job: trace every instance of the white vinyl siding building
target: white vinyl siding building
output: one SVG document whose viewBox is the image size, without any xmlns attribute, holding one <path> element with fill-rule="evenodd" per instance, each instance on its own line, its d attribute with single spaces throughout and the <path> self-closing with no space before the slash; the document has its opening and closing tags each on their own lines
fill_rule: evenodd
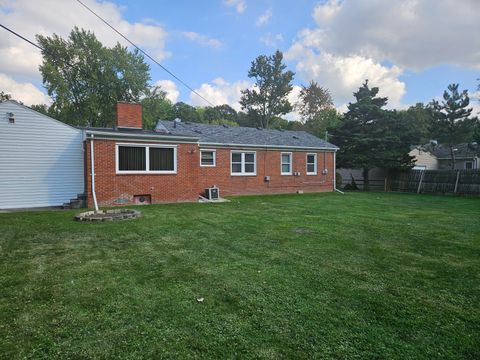
<svg viewBox="0 0 480 360">
<path fill-rule="evenodd" d="M 83 131 L 60 122 L 13 101 L 0 102 L 0 209 L 28 208 L 54 206 L 60 206 L 84 192 L 84 178 Z"/>
</svg>

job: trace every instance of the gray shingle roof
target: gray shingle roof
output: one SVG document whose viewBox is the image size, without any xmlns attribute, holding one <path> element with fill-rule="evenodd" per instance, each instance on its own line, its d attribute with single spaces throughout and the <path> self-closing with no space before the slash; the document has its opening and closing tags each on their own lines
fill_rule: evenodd
<svg viewBox="0 0 480 360">
<path fill-rule="evenodd" d="M 159 120 L 157 124 L 155 131 L 159 133 L 164 133 L 179 136 L 187 136 L 198 137 L 201 144 L 243 145 L 259 146 L 307 148 L 326 149 L 338 149 L 336 146 L 304 131 L 294 131 L 270 129 L 262 129 L 246 127 L 221 125 L 215 125 L 198 123 L 178 122 L 176 124 L 172 121 Z"/>
<path fill-rule="evenodd" d="M 472 158 L 479 154 L 480 154 L 480 150 L 479 147 L 468 143 L 462 143 L 454 145 L 454 149 L 456 149 L 455 154 L 456 158 Z M 438 158 L 442 159 L 443 158 L 450 158 L 451 154 L 450 147 L 446 145 L 439 145 L 432 147 L 428 150 L 432 153 Z"/>
</svg>

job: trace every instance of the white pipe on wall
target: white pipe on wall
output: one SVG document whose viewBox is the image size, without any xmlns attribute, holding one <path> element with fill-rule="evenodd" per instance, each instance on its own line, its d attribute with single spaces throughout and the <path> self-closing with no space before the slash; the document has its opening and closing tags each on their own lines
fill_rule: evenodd
<svg viewBox="0 0 480 360">
<path fill-rule="evenodd" d="M 92 194 L 94 202 L 95 210 L 97 213 L 99 210 L 96 196 L 95 187 L 95 176 L 94 157 L 94 136 L 92 133 L 90 140 L 90 145 L 91 165 L 91 178 Z"/>
<path fill-rule="evenodd" d="M 338 192 L 342 194 L 344 194 L 344 192 L 336 188 L 336 150 L 333 155 L 333 185 L 334 191 Z"/>
</svg>

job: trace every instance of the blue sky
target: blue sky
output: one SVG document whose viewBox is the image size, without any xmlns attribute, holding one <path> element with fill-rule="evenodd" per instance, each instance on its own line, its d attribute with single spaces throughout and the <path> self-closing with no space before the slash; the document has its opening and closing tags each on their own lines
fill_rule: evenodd
<svg viewBox="0 0 480 360">
<path fill-rule="evenodd" d="M 462 89 L 469 89 L 477 112 L 478 100 L 477 87 L 480 74 L 480 23 L 476 14 L 480 13 L 480 2 L 476 0 L 455 1 L 451 0 L 359 0 L 297 1 L 249 0 L 182 1 L 105 1 L 85 0 L 86 4 L 96 11 L 214 104 L 227 103 L 237 108 L 241 89 L 252 85 L 247 75 L 251 61 L 261 54 L 272 54 L 277 48 L 284 52 L 288 68 L 296 72 L 295 85 L 307 84 L 310 79 L 330 89 L 338 108 L 343 110 L 365 78 L 369 78 L 372 85 L 379 86 L 382 94 L 389 97 L 391 107 L 403 107 L 419 102 L 425 102 L 440 96 L 449 83 L 458 82 Z M 90 29 L 108 46 L 121 39 L 74 0 L 68 1 L 41 0 L 35 3 L 25 0 L 0 0 L 0 13 L 3 23 L 32 40 L 37 32 L 48 35 L 54 32 L 66 36 L 73 25 Z M 9 92 L 27 103 L 48 102 L 37 68 L 41 59 L 34 48 L 7 34 L 0 36 L 0 89 Z M 154 64 L 151 64 L 152 84 L 162 85 L 173 101 L 182 101 L 201 106 L 207 105 Z M 295 101 L 299 88 L 295 87 L 290 100 Z"/>
</svg>

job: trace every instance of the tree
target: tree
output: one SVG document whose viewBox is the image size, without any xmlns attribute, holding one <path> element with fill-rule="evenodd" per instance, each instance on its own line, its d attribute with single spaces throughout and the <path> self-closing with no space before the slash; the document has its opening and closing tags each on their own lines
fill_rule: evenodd
<svg viewBox="0 0 480 360">
<path fill-rule="evenodd" d="M 232 122 L 236 122 L 237 118 L 237 113 L 233 108 L 226 104 L 218 106 L 210 107 L 206 107 L 204 112 L 203 117 L 204 122 L 208 123 L 212 123 L 224 120 Z"/>
<path fill-rule="evenodd" d="M 11 100 L 12 98 L 10 94 L 6 93 L 3 91 L 1 91 L 0 94 L 0 102 L 8 100 Z"/>
<path fill-rule="evenodd" d="M 274 55 L 269 56 L 261 55 L 254 60 L 248 73 L 248 78 L 255 78 L 255 84 L 253 89 L 248 89 L 242 90 L 242 95 L 240 101 L 242 108 L 252 117 L 257 120 L 260 126 L 267 129 L 273 117 L 287 114 L 292 110 L 292 106 L 286 97 L 292 90 L 291 82 L 295 74 L 291 71 L 286 71 L 286 66 L 283 62 L 283 54 L 277 50 Z"/>
<path fill-rule="evenodd" d="M 472 112 L 472 108 L 468 108 L 470 101 L 467 90 L 458 91 L 459 84 L 450 84 L 444 92 L 443 99 L 441 103 L 434 99 L 429 105 L 433 115 L 433 133 L 439 142 L 450 147 L 451 163 L 451 168 L 455 169 L 455 153 L 454 149 L 456 144 L 467 142 L 472 140 L 476 124 L 476 119 L 470 118 Z"/>
<path fill-rule="evenodd" d="M 318 137 L 323 138 L 325 137 L 326 131 L 330 132 L 340 125 L 342 121 L 342 116 L 338 113 L 336 109 L 332 107 L 319 111 L 317 115 L 311 119 L 307 120 L 305 124 L 305 129 L 310 133 Z"/>
<path fill-rule="evenodd" d="M 147 129 L 154 129 L 158 120 L 174 120 L 174 115 L 173 106 L 170 100 L 166 99 L 166 92 L 157 86 L 149 90 L 146 96 L 141 100 L 142 108 L 142 113 L 143 127 Z"/>
<path fill-rule="evenodd" d="M 321 115 L 322 111 L 327 110 L 333 108 L 333 100 L 329 91 L 329 90 L 320 86 L 314 81 L 310 81 L 309 86 L 306 87 L 302 85 L 302 88 L 299 95 L 299 100 L 296 105 L 296 107 L 301 116 L 304 123 L 313 120 Z"/>
<path fill-rule="evenodd" d="M 40 68 L 44 84 L 53 100 L 50 113 L 55 114 L 57 119 L 75 125 L 86 125 L 106 127 L 114 125 L 115 117 L 115 105 L 117 101 L 139 102 L 148 92 L 149 67 L 145 62 L 143 56 L 137 51 L 129 52 L 127 48 L 118 44 L 112 48 L 108 48 L 102 45 L 92 32 L 75 27 L 66 40 L 55 34 L 50 37 L 37 35 L 37 40 L 42 49 L 43 61 Z"/>
<path fill-rule="evenodd" d="M 402 142 L 400 135 L 404 130 L 393 112 L 384 109 L 388 101 L 387 97 L 378 97 L 379 87 L 368 87 L 368 79 L 354 94 L 356 102 L 349 104 L 342 123 L 334 132 L 333 142 L 340 147 L 338 154 L 338 166 L 348 168 L 363 168 L 364 190 L 369 191 L 369 170 L 375 167 L 381 167 L 389 169 L 410 167 L 413 159 L 408 154 L 410 145 Z"/>
<path fill-rule="evenodd" d="M 418 103 L 405 110 L 400 110 L 396 112 L 398 119 L 403 125 L 404 132 L 402 136 L 403 141 L 411 145 L 423 144 L 434 138 L 431 132 L 433 122 L 432 111 L 422 103 Z"/>
<path fill-rule="evenodd" d="M 197 112 L 195 107 L 192 106 L 183 102 L 178 102 L 173 105 L 173 114 L 174 118 L 178 118 L 182 120 L 182 121 L 193 122 L 201 122 L 198 120 L 200 120 Z"/>
</svg>

